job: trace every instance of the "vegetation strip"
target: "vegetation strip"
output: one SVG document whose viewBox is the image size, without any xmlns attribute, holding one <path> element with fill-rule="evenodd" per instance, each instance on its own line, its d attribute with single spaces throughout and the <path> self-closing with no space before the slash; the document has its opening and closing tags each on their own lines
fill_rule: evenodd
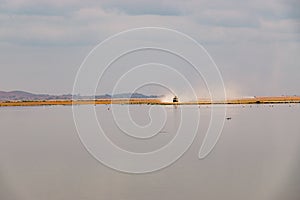
<svg viewBox="0 0 300 200">
<path fill-rule="evenodd" d="M 0 102 L 0 106 L 4 107 L 5 106 L 41 106 L 64 105 L 89 105 L 96 104 L 94 105 L 103 104 L 138 104 L 161 105 L 198 105 L 221 104 L 269 104 L 292 103 L 300 103 L 300 96 L 293 96 L 291 97 L 258 97 L 243 99 L 244 98 L 238 99 L 233 99 L 222 101 L 200 100 L 192 102 L 163 102 L 159 99 L 139 99 L 141 98 L 133 99 L 107 99 L 85 100 L 54 100 L 32 101 L 4 101 Z"/>
</svg>

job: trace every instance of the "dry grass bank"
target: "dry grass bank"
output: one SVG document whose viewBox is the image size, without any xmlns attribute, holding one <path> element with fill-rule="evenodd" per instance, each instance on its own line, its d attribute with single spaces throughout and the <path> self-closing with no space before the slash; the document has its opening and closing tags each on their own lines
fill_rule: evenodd
<svg viewBox="0 0 300 200">
<path fill-rule="evenodd" d="M 104 104 L 142 104 L 165 105 L 192 105 L 223 104 L 265 104 L 288 103 L 300 103 L 300 96 L 283 96 L 281 97 L 257 97 L 253 98 L 231 99 L 224 101 L 215 101 L 213 102 L 209 100 L 200 100 L 196 102 L 181 102 L 177 103 L 169 102 L 163 102 L 159 99 L 108 99 L 86 100 L 59 100 L 37 101 L 10 101 L 0 102 L 0 106 L 39 106 L 62 105 L 81 105 Z"/>
</svg>

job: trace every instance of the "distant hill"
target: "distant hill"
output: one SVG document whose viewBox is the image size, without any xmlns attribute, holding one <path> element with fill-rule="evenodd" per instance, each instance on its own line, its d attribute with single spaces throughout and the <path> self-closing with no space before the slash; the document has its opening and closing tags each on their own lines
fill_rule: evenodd
<svg viewBox="0 0 300 200">
<path fill-rule="evenodd" d="M 68 100 L 72 99 L 72 95 L 70 94 L 57 95 L 41 94 L 36 94 L 23 91 L 11 91 L 7 92 L 3 91 L 0 91 L 0 101 L 28 101 L 41 100 L 39 101 L 46 100 Z M 97 99 L 124 98 L 159 98 L 163 96 L 151 95 L 146 95 L 139 93 L 120 93 L 122 94 L 117 94 L 111 95 L 107 94 L 103 95 L 89 96 L 82 96 L 78 95 L 73 98 L 77 99 L 92 99 L 96 98 Z"/>
<path fill-rule="evenodd" d="M 146 95 L 139 93 L 120 93 L 122 94 L 118 94 L 110 95 L 108 94 L 104 95 L 96 96 L 96 98 L 159 98 L 163 96 L 152 95 L 148 96 L 150 95 Z"/>
<path fill-rule="evenodd" d="M 15 101 L 20 100 L 24 101 L 37 100 L 45 100 L 64 99 L 72 99 L 72 95 L 68 94 L 69 95 L 58 95 L 40 94 L 36 94 L 23 91 L 11 91 L 7 92 L 3 91 L 0 91 L 0 100 L 3 101 Z"/>
</svg>

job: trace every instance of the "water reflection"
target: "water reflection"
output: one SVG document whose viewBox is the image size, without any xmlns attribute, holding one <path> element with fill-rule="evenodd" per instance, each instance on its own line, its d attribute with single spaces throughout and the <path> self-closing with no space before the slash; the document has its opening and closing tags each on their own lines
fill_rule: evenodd
<svg viewBox="0 0 300 200">
<path fill-rule="evenodd" d="M 1 127 L 0 138 L 0 199 L 20 199 L 24 200 L 39 199 L 158 199 L 276 199 L 299 199 L 300 171 L 300 125 L 298 121 L 300 114 L 299 104 L 294 105 L 246 105 L 228 106 L 227 116 L 232 120 L 226 120 L 222 135 L 212 154 L 203 160 L 199 160 L 197 155 L 210 119 L 210 106 L 194 106 L 166 107 L 168 120 L 165 126 L 161 131 L 151 142 L 146 140 L 135 140 L 124 135 L 120 130 L 116 129 L 108 106 L 95 106 L 99 120 L 105 120 L 109 136 L 116 143 L 133 151 L 146 151 L 160 147 L 173 138 L 178 124 L 180 109 L 186 109 L 192 111 L 199 108 L 201 113 L 200 128 L 197 137 L 190 149 L 174 164 L 167 168 L 154 173 L 139 175 L 121 173 L 110 169 L 97 162 L 83 147 L 77 135 L 73 121 L 71 107 L 66 106 L 23 108 L 0 108 L 0 123 Z M 142 123 L 147 123 L 149 106 L 131 106 L 132 115 Z"/>
</svg>

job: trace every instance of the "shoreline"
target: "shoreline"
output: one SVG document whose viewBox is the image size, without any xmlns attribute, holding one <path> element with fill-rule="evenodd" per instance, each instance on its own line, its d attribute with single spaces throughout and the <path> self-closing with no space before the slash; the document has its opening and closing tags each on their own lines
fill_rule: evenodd
<svg viewBox="0 0 300 200">
<path fill-rule="evenodd" d="M 283 97 L 258 97 L 250 98 L 232 99 L 217 101 L 213 101 L 205 99 L 194 102 L 163 102 L 159 99 L 141 99 L 143 98 L 135 99 L 107 99 L 85 100 L 44 100 L 22 101 L 6 101 L 0 102 L 0 107 L 28 106 L 44 106 L 67 105 L 85 105 L 118 104 L 137 104 L 160 105 L 215 105 L 226 104 L 230 105 L 235 104 L 281 104 L 296 103 L 300 103 L 300 96 L 285 96 Z"/>
</svg>

